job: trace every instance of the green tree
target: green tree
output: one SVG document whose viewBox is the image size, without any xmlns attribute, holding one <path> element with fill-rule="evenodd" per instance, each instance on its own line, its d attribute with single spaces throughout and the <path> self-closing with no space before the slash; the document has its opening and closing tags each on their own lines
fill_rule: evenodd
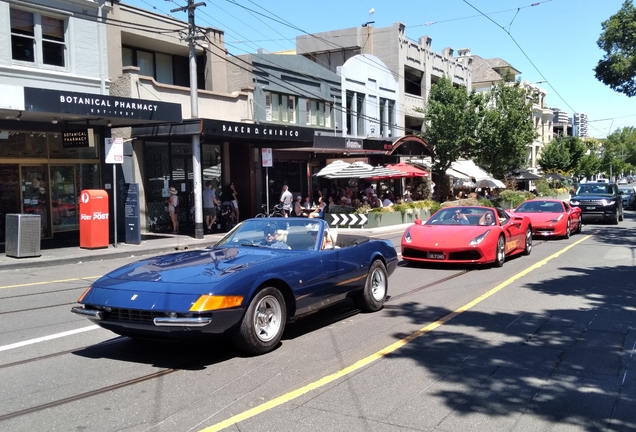
<svg viewBox="0 0 636 432">
<path fill-rule="evenodd" d="M 478 132 L 480 142 L 474 154 L 476 163 L 491 173 L 496 178 L 503 178 L 508 171 L 525 165 L 527 154 L 527 146 L 535 139 L 537 135 L 532 122 L 532 106 L 528 101 L 529 96 L 527 90 L 522 88 L 519 81 L 512 83 L 503 81 L 495 84 L 487 95 L 488 101 L 483 120 Z"/>
<path fill-rule="evenodd" d="M 437 83 L 433 84 L 426 108 L 423 112 L 426 126 L 421 136 L 429 145 L 434 153 L 432 170 L 438 175 L 445 176 L 446 171 L 454 161 L 472 156 L 477 143 L 477 137 L 476 132 L 481 120 L 481 112 L 483 108 L 483 97 L 474 91 L 467 91 L 466 86 L 454 86 L 448 78 L 442 78 Z"/>
<path fill-rule="evenodd" d="M 545 146 L 543 148 L 539 157 L 538 162 L 544 171 L 549 172 L 556 172 L 568 175 L 574 172 L 577 168 L 582 158 L 588 150 L 582 140 L 578 137 L 566 136 L 562 136 L 553 140 Z"/>
<path fill-rule="evenodd" d="M 631 0 L 626 0 L 618 12 L 602 23 L 602 33 L 596 44 L 605 52 L 602 60 L 600 60 L 594 70 L 597 79 L 607 85 L 615 91 L 625 94 L 630 97 L 636 95 L 636 9 Z"/>
<path fill-rule="evenodd" d="M 566 167 L 570 165 L 571 161 L 570 155 L 565 146 L 561 145 L 557 139 L 550 142 L 543 147 L 537 161 L 545 173 L 554 172 L 564 172 Z"/>
<path fill-rule="evenodd" d="M 601 144 L 595 139 L 588 139 L 583 142 L 586 148 L 586 152 L 581 158 L 578 165 L 574 171 L 574 176 L 581 178 L 590 178 L 599 172 L 601 165 L 601 160 L 599 156 Z"/>
</svg>

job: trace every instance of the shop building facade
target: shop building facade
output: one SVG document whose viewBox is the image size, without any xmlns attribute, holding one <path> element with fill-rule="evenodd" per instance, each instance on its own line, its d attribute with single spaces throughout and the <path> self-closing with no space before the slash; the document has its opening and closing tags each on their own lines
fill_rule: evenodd
<svg viewBox="0 0 636 432">
<path fill-rule="evenodd" d="M 72 2 L 50 1 L 46 5 L 0 2 L 0 131 L 0 242 L 4 242 L 6 213 L 40 214 L 42 238 L 78 236 L 79 219 L 79 193 L 84 189 L 111 189 L 118 186 L 113 184 L 111 170 L 104 168 L 104 142 L 111 134 L 111 128 L 151 122 L 179 121 L 182 117 L 180 105 L 161 102 L 109 96 L 110 83 L 106 75 L 106 27 L 97 19 L 110 11 L 110 4 L 99 5 L 89 1 Z M 121 179 L 129 171 L 130 145 L 124 163 L 117 167 Z"/>
</svg>

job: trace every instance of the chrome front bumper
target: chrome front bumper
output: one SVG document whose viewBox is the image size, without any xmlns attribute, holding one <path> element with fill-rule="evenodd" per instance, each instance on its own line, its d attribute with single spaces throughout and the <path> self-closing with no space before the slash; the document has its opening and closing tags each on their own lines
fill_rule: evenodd
<svg viewBox="0 0 636 432">
<path fill-rule="evenodd" d="M 211 323 L 212 319 L 211 317 L 157 317 L 153 319 L 153 323 L 155 326 L 168 327 L 202 327 Z M 73 307 L 71 310 L 72 313 L 85 317 L 91 320 L 104 320 L 104 312 L 98 310 L 88 309 L 81 307 Z"/>
</svg>

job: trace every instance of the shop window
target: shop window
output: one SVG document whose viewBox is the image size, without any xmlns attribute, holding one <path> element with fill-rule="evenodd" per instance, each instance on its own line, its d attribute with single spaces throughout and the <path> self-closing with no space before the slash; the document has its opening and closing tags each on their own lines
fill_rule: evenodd
<svg viewBox="0 0 636 432">
<path fill-rule="evenodd" d="M 33 64 L 37 67 L 60 69 L 66 69 L 67 62 L 66 29 L 66 21 L 61 19 L 50 16 L 11 7 L 10 14 L 12 59 L 15 61 Z"/>
<path fill-rule="evenodd" d="M 88 147 L 65 147 L 61 133 L 52 133 L 50 132 L 46 134 L 49 146 L 49 159 L 95 159 L 99 157 L 98 152 L 98 146 Z M 100 137 L 95 133 L 93 142 L 100 143 Z M 91 129 L 89 129 L 90 134 Z"/>
<path fill-rule="evenodd" d="M 0 139 L 0 157 L 11 158 L 22 158 L 26 157 L 33 158 L 47 158 L 47 134 L 43 132 L 32 132 L 10 131 L 6 139 Z"/>
<path fill-rule="evenodd" d="M 79 203 L 78 199 L 81 191 L 87 189 L 100 189 L 99 171 L 98 164 L 84 163 L 80 164 L 50 165 L 50 179 L 51 187 L 50 191 L 51 199 L 51 220 L 53 232 L 75 230 L 79 228 Z"/>
</svg>

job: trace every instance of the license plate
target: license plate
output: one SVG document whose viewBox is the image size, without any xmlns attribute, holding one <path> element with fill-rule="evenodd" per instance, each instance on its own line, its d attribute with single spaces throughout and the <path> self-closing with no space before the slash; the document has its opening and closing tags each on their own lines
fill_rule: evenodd
<svg viewBox="0 0 636 432">
<path fill-rule="evenodd" d="M 437 259 L 441 260 L 445 259 L 445 255 L 444 254 L 434 253 L 430 253 L 429 256 L 430 259 Z"/>
<path fill-rule="evenodd" d="M 597 208 L 593 206 L 589 206 L 585 209 L 590 210 L 594 210 Z"/>
</svg>

